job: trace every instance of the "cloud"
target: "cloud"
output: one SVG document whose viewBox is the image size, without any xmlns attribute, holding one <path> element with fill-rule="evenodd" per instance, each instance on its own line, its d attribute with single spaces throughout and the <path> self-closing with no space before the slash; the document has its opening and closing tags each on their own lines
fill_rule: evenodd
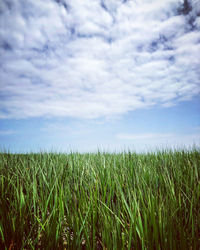
<svg viewBox="0 0 200 250">
<path fill-rule="evenodd" d="M 200 126 L 198 126 L 193 129 L 196 130 L 200 131 Z"/>
<path fill-rule="evenodd" d="M 145 140 L 152 139 L 163 138 L 161 139 L 165 138 L 169 138 L 173 137 L 173 134 L 168 134 L 156 133 L 152 133 L 136 134 L 129 134 L 123 133 L 121 134 L 117 134 L 117 138 L 123 140 Z"/>
<path fill-rule="evenodd" d="M 81 136 L 88 136 L 91 132 L 91 127 L 89 128 L 82 123 L 76 122 L 66 124 L 60 121 L 61 122 L 49 122 L 43 125 L 40 129 L 43 134 L 49 135 L 54 137 L 55 135 L 59 137 L 66 138 L 66 140 L 72 137 L 74 138 L 78 138 Z"/>
<path fill-rule="evenodd" d="M 15 131 L 11 130 L 0 130 L 0 136 L 6 136 L 11 135 L 17 133 Z"/>
<path fill-rule="evenodd" d="M 141 133 L 137 134 L 127 133 L 122 133 L 116 134 L 116 138 L 118 142 L 124 143 L 124 145 L 134 146 L 139 149 L 144 149 L 146 146 L 146 149 L 151 148 L 151 149 L 156 148 L 154 149 L 163 148 L 170 148 L 174 147 L 176 148 L 181 147 L 179 148 L 186 147 L 190 147 L 195 145 L 199 145 L 200 139 L 200 134 L 194 132 L 192 133 L 185 134 L 177 133 Z"/>
<path fill-rule="evenodd" d="M 0 50 L 1 56 L 0 63 L 1 67 L 0 72 L 0 118 L 55 117 L 97 118 L 121 115 L 132 110 L 152 107 L 156 105 L 171 106 L 185 100 L 189 100 L 200 93 L 200 59 L 197 55 L 200 51 L 200 31 L 199 10 L 196 0 L 191 1 L 191 10 L 186 14 L 177 12 L 183 1 L 170 0 L 164 1 L 149 1 L 93 0 L 57 1 L 49 0 L 45 2 L 41 0 L 33 1 L 8 0 L 0 2 Z"/>
<path fill-rule="evenodd" d="M 41 128 L 41 131 L 44 132 L 51 132 L 49 133 L 55 132 L 59 132 L 64 133 L 69 132 L 67 131 L 71 128 L 70 127 L 58 122 L 53 122 L 55 123 L 49 123 Z"/>
</svg>

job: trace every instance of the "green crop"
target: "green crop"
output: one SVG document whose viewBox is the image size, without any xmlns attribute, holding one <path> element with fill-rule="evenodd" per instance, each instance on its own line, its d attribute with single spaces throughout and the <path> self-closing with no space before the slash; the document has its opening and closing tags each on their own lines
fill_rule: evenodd
<svg viewBox="0 0 200 250">
<path fill-rule="evenodd" d="M 191 150 L 158 151 L 154 153 L 138 154 L 130 152 L 118 153 L 110 153 L 82 154 L 78 153 L 62 154 L 51 153 L 29 154 L 20 154 L 0 153 L 0 249 L 130 249 L 200 249 L 200 150 L 195 148 Z"/>
</svg>

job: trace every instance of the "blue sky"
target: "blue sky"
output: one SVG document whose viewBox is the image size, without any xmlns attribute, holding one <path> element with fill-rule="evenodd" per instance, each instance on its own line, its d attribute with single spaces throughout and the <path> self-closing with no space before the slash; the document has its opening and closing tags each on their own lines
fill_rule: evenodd
<svg viewBox="0 0 200 250">
<path fill-rule="evenodd" d="M 157 148 L 168 147 L 191 147 L 194 143 L 200 145 L 200 69 L 200 38 L 200 7 L 197 0 L 168 0 L 162 1 L 154 0 L 92 0 L 75 0 L 71 1 L 61 0 L 36 1 L 32 0 L 5 0 L 0 2 L 0 148 L 17 152 L 23 152 L 53 150 L 66 152 L 70 150 L 77 150 L 81 152 L 92 151 L 99 149 L 113 151 L 128 149 L 139 151 L 153 150 Z"/>
</svg>

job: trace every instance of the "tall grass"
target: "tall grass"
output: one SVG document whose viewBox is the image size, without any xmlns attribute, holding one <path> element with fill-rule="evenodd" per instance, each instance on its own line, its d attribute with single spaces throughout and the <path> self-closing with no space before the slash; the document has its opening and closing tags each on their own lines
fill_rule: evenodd
<svg viewBox="0 0 200 250">
<path fill-rule="evenodd" d="M 200 149 L 194 149 L 190 151 L 162 151 L 154 153 L 138 154 L 129 152 L 125 153 L 111 154 L 106 153 L 86 154 L 73 153 L 69 154 L 55 154 L 51 153 L 31 154 L 0 154 L 0 249 L 142 249 L 200 249 Z"/>
</svg>

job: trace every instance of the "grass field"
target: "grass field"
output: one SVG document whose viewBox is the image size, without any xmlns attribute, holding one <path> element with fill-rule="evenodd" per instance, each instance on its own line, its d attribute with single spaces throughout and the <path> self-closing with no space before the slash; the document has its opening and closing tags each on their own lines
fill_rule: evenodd
<svg viewBox="0 0 200 250">
<path fill-rule="evenodd" d="M 154 153 L 138 154 L 129 152 L 112 154 L 107 153 L 85 154 L 74 153 L 68 154 L 42 153 L 38 154 L 18 154 L 0 153 L 0 249 L 120 249 L 200 249 L 200 151 L 197 147 L 192 150 L 162 151 Z"/>
</svg>

